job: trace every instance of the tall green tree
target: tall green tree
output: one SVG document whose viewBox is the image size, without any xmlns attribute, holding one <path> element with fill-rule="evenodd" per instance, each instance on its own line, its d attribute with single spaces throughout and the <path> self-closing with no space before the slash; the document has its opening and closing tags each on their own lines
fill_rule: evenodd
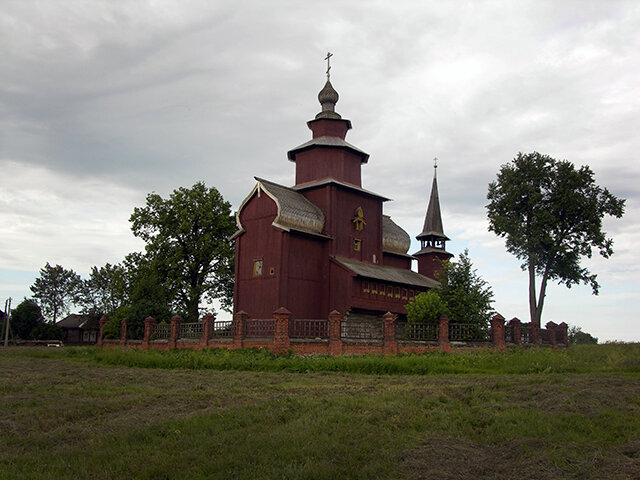
<svg viewBox="0 0 640 480">
<path fill-rule="evenodd" d="M 204 300 L 219 299 L 224 309 L 230 309 L 233 293 L 233 272 L 234 249 L 230 237 L 236 229 L 230 205 L 214 187 L 207 188 L 203 182 L 198 182 L 190 188 L 178 188 L 166 199 L 155 193 L 147 195 L 145 207 L 135 208 L 130 218 L 133 234 L 146 242 L 146 256 L 155 269 L 160 279 L 166 279 L 166 286 L 178 308 L 187 312 L 187 317 L 193 321 L 199 319 L 199 307 Z"/>
<path fill-rule="evenodd" d="M 42 315 L 41 309 L 34 300 L 25 298 L 16 308 L 11 310 L 11 320 L 10 324 L 13 332 L 19 339 L 29 339 L 31 338 L 30 334 L 38 325 L 44 323 L 44 319 Z"/>
<path fill-rule="evenodd" d="M 40 270 L 40 275 L 30 288 L 42 311 L 45 317 L 53 323 L 57 321 L 60 316 L 68 312 L 71 305 L 80 303 L 82 294 L 82 281 L 79 275 L 70 269 L 68 270 L 59 265 L 53 267 L 47 262 L 45 266 Z"/>
<path fill-rule="evenodd" d="M 163 273 L 163 265 L 157 265 L 155 260 L 139 253 L 133 253 L 126 256 L 124 263 L 126 267 L 128 291 L 128 302 L 125 307 L 120 307 L 112 317 L 119 319 L 126 318 L 129 338 L 141 338 L 144 328 L 144 319 L 149 316 L 153 317 L 159 321 L 168 321 L 175 310 L 171 295 L 169 291 L 166 273 Z"/>
<path fill-rule="evenodd" d="M 445 261 L 437 275 L 442 287 L 438 291 L 439 296 L 443 299 L 447 306 L 450 323 L 463 323 L 479 325 L 484 327 L 488 326 L 490 318 L 494 313 L 492 308 L 493 292 L 488 283 L 480 277 L 473 265 L 467 249 L 459 255 L 458 261 Z"/>
<path fill-rule="evenodd" d="M 90 277 L 83 281 L 82 302 L 85 313 L 96 313 L 110 315 L 121 306 L 126 304 L 128 300 L 127 272 L 124 266 L 119 264 L 113 265 L 107 263 L 99 268 L 95 266 L 91 269 Z"/>
<path fill-rule="evenodd" d="M 487 209 L 490 230 L 505 238 L 507 250 L 523 262 L 521 266 L 529 274 L 529 304 L 531 321 L 540 326 L 546 290 L 549 281 L 556 281 L 569 287 L 575 284 L 583 283 L 591 285 L 594 295 L 598 293 L 599 285 L 594 274 L 580 264 L 583 257 L 591 257 L 594 249 L 607 259 L 613 252 L 611 240 L 602 229 L 603 216 L 608 215 L 619 218 L 623 215 L 625 202 L 595 183 L 593 171 L 586 165 L 576 169 L 572 163 L 565 160 L 559 161 L 547 155 L 534 152 L 527 154 L 519 153 L 511 162 L 502 166 L 495 181 L 489 184 Z"/>
</svg>

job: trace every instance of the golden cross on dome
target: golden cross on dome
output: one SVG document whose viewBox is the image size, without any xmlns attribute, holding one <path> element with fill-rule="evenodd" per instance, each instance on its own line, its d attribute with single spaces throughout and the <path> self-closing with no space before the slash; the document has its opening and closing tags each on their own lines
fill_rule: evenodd
<svg viewBox="0 0 640 480">
<path fill-rule="evenodd" d="M 330 63 L 330 59 L 333 55 L 332 53 L 328 52 L 326 57 L 325 58 L 326 62 L 327 60 L 327 69 L 326 73 L 328 81 L 330 78 L 330 70 L 331 68 Z"/>
</svg>

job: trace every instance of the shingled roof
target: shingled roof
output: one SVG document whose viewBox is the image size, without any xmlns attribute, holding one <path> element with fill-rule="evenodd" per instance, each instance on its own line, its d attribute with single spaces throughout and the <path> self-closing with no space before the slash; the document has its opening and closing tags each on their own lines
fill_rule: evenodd
<svg viewBox="0 0 640 480">
<path fill-rule="evenodd" d="M 409 234 L 391 220 L 391 216 L 383 215 L 382 220 L 382 246 L 384 251 L 401 254 L 406 254 L 410 247 L 411 241 Z"/>
<path fill-rule="evenodd" d="M 345 148 L 352 151 L 361 157 L 361 163 L 367 163 L 369 158 L 369 154 L 352 145 L 341 138 L 337 137 L 322 136 L 310 140 L 289 151 L 287 154 L 289 160 L 295 163 L 295 155 L 301 152 L 317 146 L 335 148 Z"/>
<path fill-rule="evenodd" d="M 55 325 L 65 328 L 81 328 L 87 330 L 99 330 L 99 318 L 95 315 L 91 315 L 71 314 L 59 321 Z"/>
<path fill-rule="evenodd" d="M 423 230 L 416 238 L 420 240 L 428 238 L 434 238 L 448 240 L 450 239 L 444 234 L 440 207 L 437 180 L 434 174 L 430 198 L 424 223 Z"/>
<path fill-rule="evenodd" d="M 272 224 L 287 231 L 294 230 L 317 235 L 322 235 L 325 219 L 321 210 L 300 193 L 290 188 L 256 177 L 257 184 L 249 195 L 243 202 L 240 207 L 236 216 L 236 221 L 238 226 L 238 230 L 232 238 L 236 237 L 244 232 L 244 229 L 240 222 L 240 214 L 243 208 L 253 196 L 255 194 L 265 193 L 276 203 L 277 209 L 277 215 Z"/>
<path fill-rule="evenodd" d="M 369 264 L 357 260 L 340 257 L 332 257 L 332 260 L 358 276 L 411 286 L 417 286 L 431 288 L 438 288 L 441 283 L 411 270 L 402 269 L 393 267 Z"/>
</svg>

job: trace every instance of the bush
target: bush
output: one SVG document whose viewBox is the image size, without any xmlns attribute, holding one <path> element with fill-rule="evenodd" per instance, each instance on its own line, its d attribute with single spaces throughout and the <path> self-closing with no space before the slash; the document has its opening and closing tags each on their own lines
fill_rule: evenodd
<svg viewBox="0 0 640 480">
<path fill-rule="evenodd" d="M 437 323 L 441 314 L 448 314 L 448 310 L 446 304 L 437 292 L 432 290 L 425 293 L 420 293 L 410 302 L 406 306 L 408 323 Z"/>
<path fill-rule="evenodd" d="M 103 339 L 119 339 L 121 335 L 121 319 L 117 318 L 113 318 L 104 324 L 103 331 Z"/>
<path fill-rule="evenodd" d="M 575 326 L 571 326 L 568 330 L 568 337 L 569 343 L 574 345 L 585 344 L 598 344 L 598 338 L 594 337 L 590 334 L 581 330 L 581 327 Z"/>
<path fill-rule="evenodd" d="M 29 335 L 31 339 L 38 340 L 62 340 L 64 337 L 64 332 L 62 328 L 56 325 L 49 323 L 39 323 L 36 327 L 32 329 Z"/>
</svg>

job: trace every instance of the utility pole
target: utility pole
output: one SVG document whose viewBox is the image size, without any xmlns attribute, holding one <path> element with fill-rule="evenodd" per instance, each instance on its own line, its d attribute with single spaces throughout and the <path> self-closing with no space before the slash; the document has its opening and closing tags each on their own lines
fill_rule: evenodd
<svg viewBox="0 0 640 480">
<path fill-rule="evenodd" d="M 9 297 L 7 301 L 6 299 L 5 306 L 5 328 L 4 343 L 4 347 L 8 347 L 8 342 L 9 330 L 10 326 L 9 325 L 11 310 L 11 297 Z"/>
</svg>

